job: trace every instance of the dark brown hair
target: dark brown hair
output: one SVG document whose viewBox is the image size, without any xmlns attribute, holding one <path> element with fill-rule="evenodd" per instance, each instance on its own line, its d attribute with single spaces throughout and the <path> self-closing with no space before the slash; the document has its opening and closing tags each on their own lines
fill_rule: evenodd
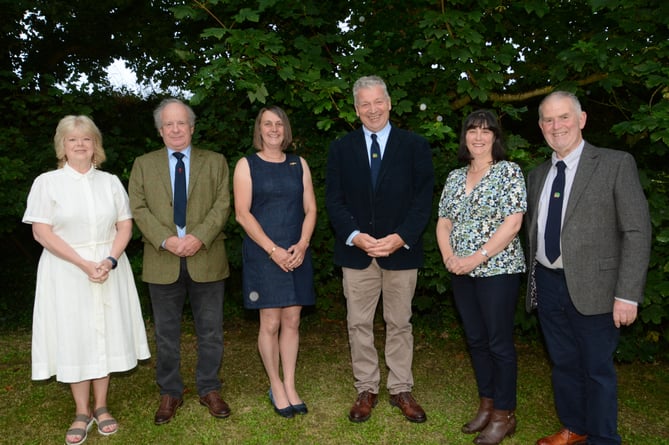
<svg viewBox="0 0 669 445">
<path fill-rule="evenodd" d="M 460 136 L 460 141 L 458 153 L 458 160 L 464 163 L 468 163 L 473 159 L 466 145 L 466 135 L 468 131 L 473 128 L 480 128 L 487 129 L 493 132 L 495 138 L 492 145 L 492 154 L 493 162 L 497 162 L 506 159 L 506 155 L 503 143 L 502 131 L 497 118 L 495 114 L 488 110 L 477 110 L 468 115 L 464 120 Z"/>
</svg>

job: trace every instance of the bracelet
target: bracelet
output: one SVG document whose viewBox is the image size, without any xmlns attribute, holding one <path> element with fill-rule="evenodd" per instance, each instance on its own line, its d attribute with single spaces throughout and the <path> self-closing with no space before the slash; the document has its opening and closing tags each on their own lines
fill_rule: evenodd
<svg viewBox="0 0 669 445">
<path fill-rule="evenodd" d="M 271 259 L 274 252 L 275 252 L 276 248 L 276 246 L 273 246 L 268 256 L 269 259 Z"/>
<path fill-rule="evenodd" d="M 111 269 L 115 269 L 117 267 L 118 263 L 118 262 L 114 257 L 110 256 L 109 256 L 105 259 L 108 259 L 111 263 L 112 265 Z"/>
<path fill-rule="evenodd" d="M 481 247 L 483 248 L 480 248 L 480 252 L 485 258 L 489 258 L 489 256 L 488 252 L 485 248 Z"/>
</svg>

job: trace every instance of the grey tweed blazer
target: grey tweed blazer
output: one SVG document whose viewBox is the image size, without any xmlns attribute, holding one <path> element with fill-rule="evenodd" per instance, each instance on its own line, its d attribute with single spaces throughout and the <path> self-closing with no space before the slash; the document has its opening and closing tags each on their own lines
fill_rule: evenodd
<svg viewBox="0 0 669 445">
<path fill-rule="evenodd" d="M 651 246 L 651 227 L 648 206 L 640 183 L 635 161 L 630 153 L 597 147 L 585 142 L 568 201 L 561 234 L 561 245 L 564 270 L 570 296 L 577 310 L 586 316 L 612 312 L 615 297 L 642 303 Z M 550 159 L 528 173 L 528 209 L 525 219 L 528 247 L 527 253 L 529 266 L 526 306 L 528 311 L 533 308 L 534 271 L 537 242 L 537 218 L 540 195 L 551 164 Z"/>
</svg>

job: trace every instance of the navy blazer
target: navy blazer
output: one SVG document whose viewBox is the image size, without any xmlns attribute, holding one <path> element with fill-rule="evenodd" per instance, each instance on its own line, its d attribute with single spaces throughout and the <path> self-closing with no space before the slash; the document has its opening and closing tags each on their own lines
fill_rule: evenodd
<svg viewBox="0 0 669 445">
<path fill-rule="evenodd" d="M 412 132 L 391 127 L 382 160 L 376 190 L 372 187 L 368 153 L 362 127 L 333 142 L 330 147 L 327 166 L 326 189 L 326 205 L 329 217 L 335 233 L 334 260 L 336 265 L 356 269 L 365 269 L 373 259 L 358 247 L 345 245 L 347 239 L 355 229 L 379 239 L 396 232 L 409 248 L 401 248 L 388 257 L 376 259 L 380 266 L 388 270 L 402 270 L 418 268 L 423 264 L 422 234 L 431 216 L 434 176 L 431 151 L 427 140 Z"/>
</svg>

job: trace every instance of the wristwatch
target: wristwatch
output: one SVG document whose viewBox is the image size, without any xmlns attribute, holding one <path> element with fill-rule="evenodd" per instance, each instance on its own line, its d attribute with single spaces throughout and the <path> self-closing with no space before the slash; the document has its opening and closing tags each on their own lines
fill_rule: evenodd
<svg viewBox="0 0 669 445">
<path fill-rule="evenodd" d="M 109 256 L 105 259 L 107 259 L 111 262 L 112 266 L 111 269 L 115 269 L 116 268 L 118 263 L 116 259 L 114 257 L 110 256 Z"/>
</svg>

